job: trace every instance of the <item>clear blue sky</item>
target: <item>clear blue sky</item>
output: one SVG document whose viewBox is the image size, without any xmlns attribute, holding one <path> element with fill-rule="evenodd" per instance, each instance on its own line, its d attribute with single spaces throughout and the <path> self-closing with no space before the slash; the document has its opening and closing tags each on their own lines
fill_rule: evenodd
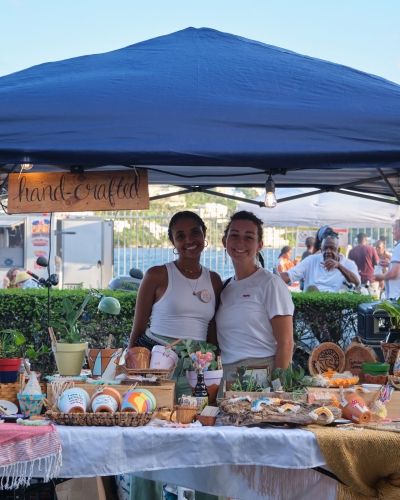
<svg viewBox="0 0 400 500">
<path fill-rule="evenodd" d="M 188 27 L 209 27 L 289 49 L 307 55 L 347 65 L 400 83 L 400 0 L 394 0 L 253 0 L 62 0 L 0 0 L 0 76 L 38 64 L 88 54 L 105 52 Z"/>
</svg>

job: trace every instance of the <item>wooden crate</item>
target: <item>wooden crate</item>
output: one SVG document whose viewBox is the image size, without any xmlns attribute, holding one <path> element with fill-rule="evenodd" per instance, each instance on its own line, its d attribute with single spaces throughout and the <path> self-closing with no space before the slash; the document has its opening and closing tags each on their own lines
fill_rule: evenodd
<svg viewBox="0 0 400 500">
<path fill-rule="evenodd" d="M 145 389 L 152 393 L 156 399 L 157 407 L 166 407 L 172 410 L 175 404 L 176 394 L 176 381 L 165 380 L 161 380 L 161 386 L 137 386 L 135 390 Z M 89 384 L 79 384 L 77 387 L 81 388 L 87 391 L 90 397 L 99 387 L 99 385 Z M 129 387 L 128 385 L 109 385 L 123 396 Z M 51 403 L 52 399 L 52 391 L 51 384 L 47 383 L 47 398 Z"/>
<path fill-rule="evenodd" d="M 388 418 L 400 418 L 400 391 L 395 390 L 392 394 L 391 400 L 386 404 Z M 308 395 L 316 392 L 328 392 L 334 394 L 337 400 L 340 401 L 340 392 L 339 388 L 331 388 L 311 387 L 307 387 Z M 379 391 L 377 390 L 371 391 L 368 393 L 359 393 L 365 401 L 368 406 L 372 405 L 375 402 L 379 395 Z M 346 388 L 345 391 L 346 394 Z"/>
<path fill-rule="evenodd" d="M 9 401 L 15 404 L 19 407 L 19 403 L 17 398 L 17 394 L 18 394 L 20 390 L 20 385 L 18 381 L 14 383 L 0 383 L 0 400 L 4 400 Z M 46 393 L 46 383 L 39 383 L 43 393 Z"/>
<path fill-rule="evenodd" d="M 249 392 L 227 391 L 223 394 L 225 394 L 225 398 L 244 397 L 248 395 L 255 398 L 263 398 L 261 397 L 270 398 L 277 398 L 287 400 L 293 400 L 293 393 L 289 392 Z M 297 400 L 307 402 L 307 394 L 303 394 L 295 399 Z"/>
</svg>

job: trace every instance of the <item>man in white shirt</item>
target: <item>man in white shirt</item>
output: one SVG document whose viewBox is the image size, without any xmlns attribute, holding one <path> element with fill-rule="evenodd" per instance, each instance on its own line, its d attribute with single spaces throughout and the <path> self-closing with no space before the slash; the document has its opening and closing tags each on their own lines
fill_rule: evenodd
<svg viewBox="0 0 400 500">
<path fill-rule="evenodd" d="M 309 288 L 323 292 L 338 292 L 345 287 L 344 281 L 358 286 L 361 282 L 357 267 L 354 261 L 347 259 L 339 253 L 339 244 L 338 239 L 334 234 L 330 233 L 322 239 L 322 253 L 313 255 L 302 261 L 293 268 L 281 274 L 282 279 L 287 283 L 304 279 L 304 289 L 306 292 Z"/>
<path fill-rule="evenodd" d="M 373 277 L 374 280 L 379 281 L 385 281 L 385 293 L 387 299 L 398 299 L 400 296 L 400 227 L 400 218 L 394 222 L 393 231 L 393 235 L 394 239 L 397 243 L 394 249 L 387 272 L 384 274 L 375 274 Z M 380 260 L 379 265 L 384 265 Z"/>
</svg>

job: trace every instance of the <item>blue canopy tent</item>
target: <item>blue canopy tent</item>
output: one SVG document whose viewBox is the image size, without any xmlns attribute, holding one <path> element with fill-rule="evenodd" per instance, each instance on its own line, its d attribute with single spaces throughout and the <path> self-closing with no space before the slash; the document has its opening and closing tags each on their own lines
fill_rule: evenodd
<svg viewBox="0 0 400 500">
<path fill-rule="evenodd" d="M 207 190 L 214 186 L 263 186 L 270 172 L 278 187 L 313 187 L 318 190 L 344 192 L 357 196 L 388 195 L 387 202 L 400 203 L 400 86 L 384 79 L 343 66 L 304 56 L 282 49 L 214 30 L 190 28 L 104 54 L 84 56 L 63 61 L 43 64 L 0 78 L 0 173 L 3 177 L 22 163 L 33 163 L 36 171 L 54 171 L 80 168 L 91 169 L 129 168 L 143 166 L 149 169 L 149 182 L 182 186 L 190 190 Z"/>
</svg>

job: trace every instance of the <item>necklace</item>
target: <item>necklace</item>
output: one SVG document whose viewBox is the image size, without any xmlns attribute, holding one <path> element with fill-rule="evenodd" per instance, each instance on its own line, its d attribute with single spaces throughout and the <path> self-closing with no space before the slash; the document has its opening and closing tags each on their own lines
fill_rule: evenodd
<svg viewBox="0 0 400 500">
<path fill-rule="evenodd" d="M 182 268 L 181 266 L 177 264 L 177 261 L 175 261 L 176 268 L 177 266 L 179 270 L 182 271 L 192 274 L 192 273 L 196 273 L 200 271 L 201 269 L 201 265 L 199 264 L 197 269 L 195 270 L 190 270 Z"/>
<path fill-rule="evenodd" d="M 196 291 L 198 283 L 199 277 L 201 276 L 199 276 L 196 281 L 195 287 L 193 288 L 189 280 L 185 277 L 189 285 L 192 290 L 192 293 L 195 297 L 196 295 Z"/>
</svg>

